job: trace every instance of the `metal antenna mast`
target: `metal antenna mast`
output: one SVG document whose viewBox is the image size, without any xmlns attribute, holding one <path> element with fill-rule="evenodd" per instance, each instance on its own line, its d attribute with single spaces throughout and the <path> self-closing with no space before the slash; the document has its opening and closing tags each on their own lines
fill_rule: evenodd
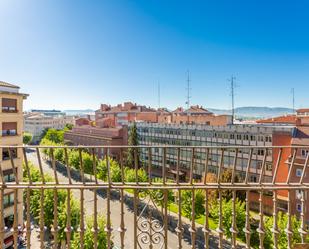
<svg viewBox="0 0 309 249">
<path fill-rule="evenodd" d="M 232 74 L 231 79 L 229 79 L 230 83 L 231 83 L 230 87 L 231 93 L 230 91 L 231 96 L 232 106 L 232 124 L 234 123 L 235 111 L 235 105 L 234 107 L 235 101 L 234 102 L 235 92 L 235 84 L 236 76 L 235 78 Z"/>
<path fill-rule="evenodd" d="M 191 108 L 190 107 L 191 92 L 190 81 L 191 81 L 190 78 L 190 73 L 188 69 L 187 74 L 187 89 L 186 87 L 187 93 L 187 102 L 186 100 L 187 109 Z"/>
<path fill-rule="evenodd" d="M 158 81 L 158 108 L 160 108 L 160 81 Z"/>
<path fill-rule="evenodd" d="M 295 113 L 295 89 L 293 88 L 291 89 L 292 95 L 292 100 L 293 114 Z"/>
</svg>

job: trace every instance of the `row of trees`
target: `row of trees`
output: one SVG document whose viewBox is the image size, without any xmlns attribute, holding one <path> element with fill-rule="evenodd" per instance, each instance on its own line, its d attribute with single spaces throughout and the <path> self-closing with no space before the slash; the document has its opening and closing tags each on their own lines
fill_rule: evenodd
<svg viewBox="0 0 309 249">
<path fill-rule="evenodd" d="M 72 239 L 71 244 L 72 249 L 80 249 L 80 235 L 78 231 L 79 223 L 80 225 L 81 213 L 79 203 L 71 194 L 64 190 L 59 190 L 45 189 L 43 193 L 38 189 L 30 189 L 30 212 L 35 222 L 39 225 L 41 212 L 41 206 L 43 203 L 44 224 L 50 233 L 53 226 L 54 216 L 54 201 L 55 193 L 57 196 L 57 205 L 56 205 L 58 214 L 56 218 L 58 223 L 58 237 L 59 245 L 66 241 L 66 236 L 65 229 L 67 226 L 67 217 L 68 219 L 67 210 L 68 199 L 70 196 L 71 227 L 73 228 L 71 236 Z M 90 249 L 94 248 L 93 243 L 93 230 L 92 232 L 93 222 L 92 217 L 87 217 L 86 220 L 87 225 L 85 233 L 85 248 Z M 105 225 L 105 220 L 103 216 L 98 218 L 98 225 L 99 229 L 98 236 L 98 248 L 106 248 L 106 232 L 104 231 Z M 29 161 L 30 177 L 33 182 L 42 182 L 42 177 L 38 169 Z M 29 181 L 29 176 L 24 165 L 23 177 L 25 182 Z M 54 180 L 50 175 L 46 174 L 44 176 L 46 182 L 53 182 Z M 26 192 L 24 192 L 24 197 L 26 202 Z M 43 202 L 41 202 L 41 196 L 43 196 Z"/>
</svg>

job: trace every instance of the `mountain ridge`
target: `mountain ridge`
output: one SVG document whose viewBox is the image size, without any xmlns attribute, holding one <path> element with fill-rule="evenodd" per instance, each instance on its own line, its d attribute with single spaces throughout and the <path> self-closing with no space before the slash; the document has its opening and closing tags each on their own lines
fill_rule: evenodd
<svg viewBox="0 0 309 249">
<path fill-rule="evenodd" d="M 272 117 L 285 115 L 289 115 L 293 114 L 293 109 L 284 107 L 271 107 L 263 106 L 265 107 L 251 106 L 245 106 L 243 107 L 239 107 L 235 108 L 235 116 L 238 117 L 247 117 L 264 118 L 268 118 Z M 208 110 L 218 115 L 226 114 L 230 114 L 233 112 L 229 109 L 224 109 L 208 108 Z"/>
</svg>

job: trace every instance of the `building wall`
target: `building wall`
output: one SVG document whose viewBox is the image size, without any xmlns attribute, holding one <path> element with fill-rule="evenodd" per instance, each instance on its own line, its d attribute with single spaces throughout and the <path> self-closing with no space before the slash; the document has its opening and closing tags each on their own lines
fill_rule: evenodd
<svg viewBox="0 0 309 249">
<path fill-rule="evenodd" d="M 277 171 L 276 180 L 279 183 L 286 182 L 289 169 L 287 164 L 286 163 L 291 154 L 291 149 L 289 148 L 285 148 L 282 150 L 282 154 L 281 159 L 279 163 L 279 167 Z M 291 144 L 292 137 L 292 133 L 279 133 L 279 132 L 274 134 L 273 139 L 273 145 L 276 146 L 290 146 Z M 273 158 L 275 166 L 278 162 L 279 149 L 274 149 Z M 279 190 L 278 193 L 280 199 L 280 197 L 286 200 L 287 196 L 287 191 L 283 190 Z M 273 167 L 273 172 L 274 174 L 275 167 Z"/>
<path fill-rule="evenodd" d="M 232 123 L 231 116 L 227 115 L 222 115 L 216 116 L 212 114 L 208 114 L 210 115 L 172 115 L 171 120 L 172 123 L 181 124 L 191 123 L 194 124 L 207 124 L 213 126 L 220 126 L 227 125 Z"/>
<path fill-rule="evenodd" d="M 0 112 L 0 123 L 1 123 L 0 127 L 1 131 L 0 138 L 0 145 L 3 146 L 22 145 L 23 120 L 23 102 L 24 96 L 17 93 L 16 89 L 10 94 L 0 92 L 0 106 L 2 107 L 2 98 L 17 99 L 16 106 L 16 112 L 7 113 L 1 109 Z M 23 198 L 22 191 L 19 190 L 14 198 L 17 202 L 18 217 L 17 217 L 19 225 L 23 225 Z M 2 124 L 5 122 L 16 122 L 17 126 L 17 132 L 15 135 L 7 136 L 2 136 Z M 18 148 L 17 153 L 17 158 L 13 159 L 15 167 L 17 168 L 17 176 L 20 181 L 22 180 L 22 150 Z M 4 158 L 2 153 L 4 149 L 0 149 L 0 157 L 1 169 L 5 172 L 12 169 L 11 161 L 5 158 Z M 13 207 L 12 205 L 4 209 L 4 218 L 14 214 Z M 5 190 L 5 195 L 12 195 L 14 192 L 11 190 Z M 5 234 L 5 238 L 9 236 L 9 234 Z M 10 90 L 9 88 L 5 90 Z"/>
<path fill-rule="evenodd" d="M 274 128 L 270 127 L 242 125 L 226 126 L 191 125 L 165 124 L 137 123 L 140 145 L 162 145 L 197 146 L 223 146 L 227 145 L 240 146 L 272 146 L 272 136 Z M 253 181 L 256 180 L 253 176 L 259 174 L 262 161 L 264 157 L 256 148 L 250 169 Z M 237 170 L 243 175 L 246 169 L 248 163 L 249 149 L 242 149 L 238 155 L 237 166 Z M 204 173 L 205 155 L 202 151 L 196 153 L 197 159 L 196 161 L 195 174 L 202 176 Z M 220 159 L 220 151 L 213 149 L 211 157 L 210 168 L 214 173 L 217 170 Z M 226 149 L 224 157 L 224 164 L 227 168 L 232 164 L 236 152 L 227 150 Z M 270 180 L 272 175 L 273 156 L 270 150 L 266 164 L 267 170 Z M 190 163 L 190 153 L 186 153 L 181 164 L 184 171 L 188 170 Z M 161 168 L 162 156 L 162 151 L 158 151 L 153 153 L 156 160 L 152 163 Z M 168 154 L 171 168 L 175 165 L 175 155 Z M 143 151 L 142 156 L 146 161 L 147 153 Z M 283 130 L 286 128 L 278 128 Z M 290 130 L 290 128 L 285 129 Z"/>
<path fill-rule="evenodd" d="M 291 145 L 291 141 L 294 127 L 290 126 L 245 125 L 216 126 L 202 125 L 155 124 L 145 123 L 137 123 L 138 132 L 140 145 L 156 145 L 161 146 L 165 145 L 192 146 L 273 146 L 280 146 Z M 265 149 L 254 148 L 250 167 L 249 182 L 257 182 L 260 178 L 262 162 L 264 158 Z M 263 182 L 265 181 L 269 182 L 273 180 L 274 169 L 277 162 L 278 154 L 278 149 L 269 149 L 266 158 L 266 170 Z M 237 158 L 236 174 L 243 180 L 247 169 L 249 154 L 249 149 L 241 148 L 239 151 Z M 200 179 L 206 174 L 204 169 L 205 165 L 206 154 L 205 150 L 197 150 L 194 162 L 194 174 L 196 179 Z M 283 150 L 282 157 L 280 162 L 276 182 L 285 181 L 287 174 L 287 167 L 285 163 L 288 159 L 290 155 L 290 149 Z M 208 172 L 217 174 L 217 172 L 221 158 L 221 151 L 214 149 L 210 149 L 210 156 L 211 159 L 208 163 Z M 158 175 L 162 174 L 163 153 L 163 149 L 152 149 L 152 164 Z M 181 155 L 180 167 L 181 171 L 185 174 L 188 180 L 191 156 L 190 151 Z M 272 198 L 272 192 L 265 190 L 263 197 L 264 209 L 265 213 L 271 214 L 273 205 Z M 224 154 L 223 164 L 224 168 L 231 168 L 233 164 L 235 155 L 235 150 L 226 150 Z M 174 151 L 167 149 L 167 157 L 166 164 L 169 169 L 174 170 L 177 162 L 177 157 Z M 259 194 L 254 192 L 250 193 L 251 208 L 258 211 L 259 205 Z M 280 210 L 285 210 L 287 204 L 286 199 L 286 191 L 280 192 L 282 197 L 278 201 Z M 141 149 L 141 159 L 147 162 L 148 158 L 147 150 Z M 291 195 L 292 200 L 295 201 L 295 196 Z M 296 213 L 295 209 L 291 209 L 293 213 Z"/>
<path fill-rule="evenodd" d="M 25 121 L 24 119 L 25 126 L 24 130 L 27 132 L 31 133 L 33 136 L 33 141 L 34 143 L 39 142 L 40 137 L 44 129 L 49 128 L 59 129 L 63 129 L 64 128 L 66 124 L 75 124 L 75 120 L 74 117 L 68 116 L 57 116 L 59 117 L 51 116 L 46 116 L 42 114 L 35 114 L 28 116 L 28 113 L 26 117 L 25 115 Z"/>
<path fill-rule="evenodd" d="M 87 126 L 83 126 L 81 127 L 75 127 L 70 131 L 65 132 L 64 137 L 65 141 L 70 144 L 75 145 L 96 146 L 94 145 L 103 146 L 119 146 L 127 144 L 127 132 L 126 127 L 121 129 L 111 128 L 99 128 Z M 115 158 L 119 158 L 120 154 L 120 148 L 110 148 L 109 152 L 111 156 Z M 106 153 L 105 149 L 96 149 L 95 153 L 96 153 L 99 158 L 103 158 Z"/>
</svg>

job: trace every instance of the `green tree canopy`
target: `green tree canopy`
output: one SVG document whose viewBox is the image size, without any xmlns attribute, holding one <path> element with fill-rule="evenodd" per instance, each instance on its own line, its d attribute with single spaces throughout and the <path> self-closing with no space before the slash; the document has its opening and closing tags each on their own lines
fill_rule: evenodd
<svg viewBox="0 0 309 249">
<path fill-rule="evenodd" d="M 190 219 L 192 219 L 192 206 L 193 198 L 192 200 L 193 195 L 193 191 L 191 190 L 184 190 L 183 192 L 182 190 L 182 195 L 181 199 L 182 209 L 185 216 L 186 217 Z M 195 217 L 193 218 L 198 219 L 203 213 L 204 215 L 205 209 L 204 205 L 205 203 L 205 195 L 203 191 L 199 189 L 194 191 L 195 201 L 195 209 L 194 207 L 195 213 Z"/>
<path fill-rule="evenodd" d="M 137 129 L 135 121 L 132 126 L 130 128 L 129 132 L 128 145 L 131 146 L 137 146 L 138 144 L 138 136 Z M 135 148 L 130 147 L 127 152 L 127 166 L 132 167 L 134 167 L 135 163 L 134 155 L 136 152 L 137 162 L 139 162 L 139 150 Z"/>
<path fill-rule="evenodd" d="M 33 137 L 31 133 L 25 132 L 23 134 L 23 144 L 26 144 L 27 145 L 31 143 Z"/>
<path fill-rule="evenodd" d="M 232 220 L 233 204 L 232 199 L 228 200 L 224 199 L 222 201 L 222 219 L 223 227 L 225 231 L 225 234 L 229 237 L 231 237 L 231 233 L 230 229 L 232 226 Z M 243 229 L 245 226 L 246 217 L 245 202 L 239 201 L 241 200 L 236 199 L 235 207 L 236 215 L 236 225 L 239 232 L 238 235 L 239 238 L 245 239 L 245 235 L 243 231 Z M 219 205 L 218 200 L 216 203 L 211 206 L 210 213 L 211 216 L 218 224 L 219 220 Z"/>
<path fill-rule="evenodd" d="M 278 238 L 278 247 L 279 249 L 283 249 L 288 248 L 287 239 L 287 234 L 285 230 L 286 230 L 288 221 L 288 216 L 282 212 L 281 211 L 277 213 L 278 217 L 278 227 L 279 231 Z M 273 218 L 271 215 L 266 221 L 265 226 L 265 230 L 266 230 L 264 243 L 265 245 L 265 249 L 267 249 L 274 248 L 273 233 L 272 234 L 273 222 Z M 301 225 L 301 223 L 297 218 L 296 216 L 292 216 L 291 219 L 291 224 L 292 230 L 293 232 L 291 236 L 292 238 L 292 244 L 298 243 L 302 242 L 301 241 L 300 233 L 298 231 Z"/>
<path fill-rule="evenodd" d="M 51 141 L 55 143 L 63 143 L 64 141 L 64 130 L 48 129 L 44 137 L 43 138 Z"/>
<path fill-rule="evenodd" d="M 105 227 L 106 223 L 103 215 L 98 217 L 98 243 L 97 248 L 103 249 L 107 249 L 107 235 L 105 229 Z M 93 249 L 94 247 L 94 238 L 93 225 L 94 223 L 93 218 L 87 218 L 89 219 L 85 222 L 87 223 L 87 227 L 84 236 L 84 249 Z M 81 248 L 80 243 L 80 235 L 79 233 L 75 233 L 73 238 L 72 245 L 72 249 L 79 249 Z"/>
</svg>

